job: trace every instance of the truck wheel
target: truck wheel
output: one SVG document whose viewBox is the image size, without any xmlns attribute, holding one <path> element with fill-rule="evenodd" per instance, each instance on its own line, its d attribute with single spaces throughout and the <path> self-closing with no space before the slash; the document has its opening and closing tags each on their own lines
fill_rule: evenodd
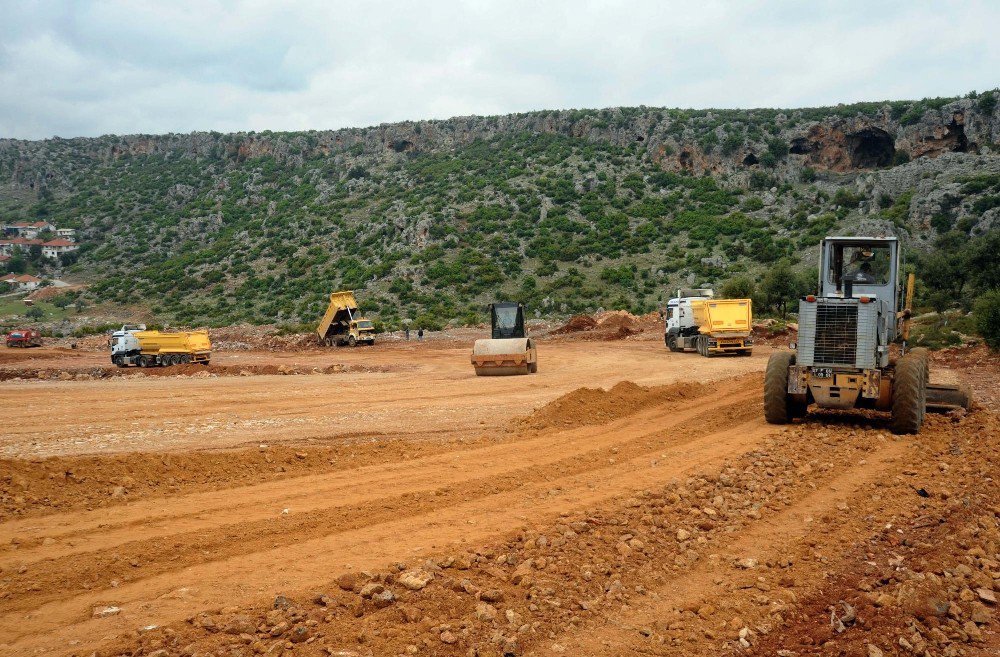
<svg viewBox="0 0 1000 657">
<path fill-rule="evenodd" d="M 671 352 L 679 352 L 684 350 L 682 348 L 678 347 L 676 335 L 671 335 L 666 338 L 666 344 Z"/>
<path fill-rule="evenodd" d="M 348 339 L 348 344 L 350 347 L 354 347 L 357 345 L 357 341 L 355 337 L 356 336 L 351 335 Z"/>
<path fill-rule="evenodd" d="M 124 360 L 122 356 L 118 355 L 112 358 L 114 365 L 120 368 L 124 368 L 125 366 Z"/>
<path fill-rule="evenodd" d="M 926 354 L 910 353 L 900 358 L 896 364 L 893 382 L 891 415 L 893 432 L 899 434 L 911 434 L 919 431 L 923 423 L 926 405 L 927 371 Z"/>
<path fill-rule="evenodd" d="M 764 411 L 766 422 L 773 424 L 787 424 L 795 417 L 804 415 L 804 409 L 801 404 L 796 404 L 787 392 L 789 367 L 795 363 L 795 354 L 787 352 L 778 352 L 771 355 L 766 368 L 764 388 Z"/>
</svg>

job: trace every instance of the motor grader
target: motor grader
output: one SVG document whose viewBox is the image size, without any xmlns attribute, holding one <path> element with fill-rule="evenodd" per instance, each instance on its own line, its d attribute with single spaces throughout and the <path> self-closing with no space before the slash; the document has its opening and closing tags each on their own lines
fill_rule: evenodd
<svg viewBox="0 0 1000 657">
<path fill-rule="evenodd" d="M 523 304 L 515 302 L 498 302 L 489 305 L 491 321 L 491 338 L 476 340 L 471 357 L 471 362 L 477 376 L 497 376 L 537 373 L 537 351 L 533 340 L 526 335 Z"/>
<path fill-rule="evenodd" d="M 765 418 L 769 423 L 782 424 L 806 415 L 810 404 L 829 409 L 869 408 L 891 412 L 891 429 L 900 435 L 919 432 L 927 410 L 944 411 L 957 408 L 969 408 L 972 396 L 965 386 L 930 384 L 928 352 L 921 348 L 907 348 L 913 291 L 913 273 L 909 276 L 904 303 L 900 275 L 900 245 L 896 237 L 826 237 L 822 242 L 817 295 L 810 294 L 800 299 L 798 341 L 793 352 L 776 352 L 770 357 L 765 376 L 764 404 Z M 898 338 L 902 339 L 899 357 L 892 357 L 890 346 Z"/>
</svg>

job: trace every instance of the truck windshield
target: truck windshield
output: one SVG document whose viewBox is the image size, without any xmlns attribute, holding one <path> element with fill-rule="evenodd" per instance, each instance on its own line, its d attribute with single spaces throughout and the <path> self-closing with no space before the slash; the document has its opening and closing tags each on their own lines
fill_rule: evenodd
<svg viewBox="0 0 1000 657">
<path fill-rule="evenodd" d="M 870 246 L 836 245 L 833 249 L 833 256 L 830 263 L 829 282 L 833 284 L 839 289 L 843 280 L 847 280 L 856 285 L 884 285 L 889 283 L 890 271 L 890 251 L 889 247 Z"/>
<path fill-rule="evenodd" d="M 364 320 L 359 322 L 358 320 L 357 325 L 359 329 L 368 329 L 373 328 L 372 322 L 368 320 Z"/>
</svg>

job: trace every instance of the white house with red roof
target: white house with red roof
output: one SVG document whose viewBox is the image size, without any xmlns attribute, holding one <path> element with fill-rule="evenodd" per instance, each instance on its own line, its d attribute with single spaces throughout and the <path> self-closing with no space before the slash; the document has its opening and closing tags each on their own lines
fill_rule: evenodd
<svg viewBox="0 0 1000 657">
<path fill-rule="evenodd" d="M 39 221 L 35 222 L 20 222 L 7 226 L 8 230 L 16 232 L 19 237 L 26 239 L 35 239 L 40 234 L 47 231 L 54 232 L 58 229 L 56 226 L 46 221 Z"/>
<path fill-rule="evenodd" d="M 12 256 L 15 249 L 19 249 L 26 252 L 34 245 L 42 246 L 44 240 L 19 238 L 12 238 L 14 239 L 0 240 L 0 255 Z"/>
<path fill-rule="evenodd" d="M 11 288 L 23 291 L 29 291 L 37 289 L 42 284 L 42 279 L 26 274 L 19 275 L 13 274 L 9 274 L 0 278 L 0 282 L 8 284 Z"/>
<path fill-rule="evenodd" d="M 77 250 L 79 248 L 77 244 L 71 241 L 64 239 L 55 239 L 42 243 L 42 256 L 49 258 L 56 259 L 62 254 Z"/>
</svg>

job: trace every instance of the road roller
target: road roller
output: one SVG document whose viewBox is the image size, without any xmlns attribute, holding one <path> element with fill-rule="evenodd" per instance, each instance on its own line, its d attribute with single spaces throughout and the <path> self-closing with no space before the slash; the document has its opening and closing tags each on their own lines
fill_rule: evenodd
<svg viewBox="0 0 1000 657">
<path fill-rule="evenodd" d="M 491 338 L 476 340 L 474 344 L 471 361 L 477 376 L 497 376 L 537 373 L 537 353 L 534 341 L 526 335 L 523 303 L 505 301 L 490 304 L 489 309 L 491 321 Z"/>
</svg>

